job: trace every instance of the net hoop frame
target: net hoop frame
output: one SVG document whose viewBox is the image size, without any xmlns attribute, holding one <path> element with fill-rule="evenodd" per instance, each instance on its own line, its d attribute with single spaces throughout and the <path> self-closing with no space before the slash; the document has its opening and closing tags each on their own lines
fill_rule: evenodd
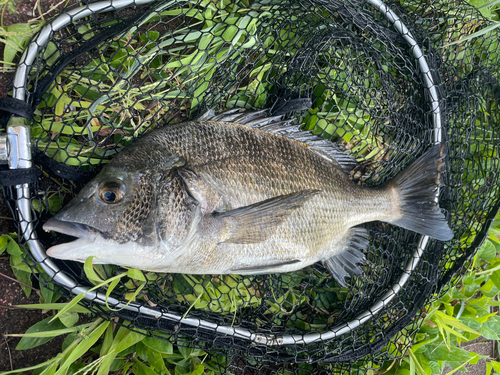
<svg viewBox="0 0 500 375">
<path fill-rule="evenodd" d="M 33 228 L 29 184 L 15 185 L 17 195 L 16 204 L 18 218 L 21 232 L 29 245 L 28 250 L 51 279 L 76 295 L 85 293 L 85 299 L 117 309 L 124 309 L 159 319 L 165 319 L 195 328 L 199 328 L 269 346 L 315 343 L 335 338 L 356 329 L 372 318 L 393 300 L 407 282 L 418 264 L 426 248 L 430 238 L 422 234 L 412 257 L 405 266 L 405 270 L 397 281 L 379 301 L 347 323 L 340 324 L 321 333 L 284 335 L 277 335 L 254 333 L 246 329 L 217 324 L 198 318 L 192 318 L 165 312 L 133 302 L 126 304 L 112 297 L 96 291 L 89 291 L 90 288 L 78 284 L 56 266 L 54 262 L 48 257 Z M 157 0 L 106 0 L 75 8 L 63 13 L 42 28 L 36 37 L 32 40 L 22 56 L 15 73 L 13 85 L 13 97 L 23 101 L 27 100 L 26 83 L 32 65 L 40 49 L 47 45 L 53 32 L 57 31 L 71 23 L 92 14 L 119 10 L 132 5 L 147 5 Z M 438 144 L 442 142 L 441 112 L 438 93 L 428 64 L 422 50 L 414 37 L 396 13 L 381 0 L 368 0 L 366 1 L 379 10 L 408 43 L 418 64 L 424 80 L 425 87 L 428 91 L 430 106 L 432 110 L 433 135 L 432 144 Z M 29 125 L 11 126 L 8 132 L 9 136 L 16 138 L 14 142 L 17 146 L 17 163 L 9 165 L 11 169 L 31 168 L 32 164 Z M 436 193 L 436 203 L 439 195 L 439 187 Z"/>
</svg>

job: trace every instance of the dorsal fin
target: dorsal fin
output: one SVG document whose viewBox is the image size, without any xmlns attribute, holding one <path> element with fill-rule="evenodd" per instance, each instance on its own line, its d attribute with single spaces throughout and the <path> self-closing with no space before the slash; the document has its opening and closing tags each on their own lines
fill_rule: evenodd
<svg viewBox="0 0 500 375">
<path fill-rule="evenodd" d="M 214 109 L 209 109 L 194 119 L 194 120 L 199 122 L 204 121 L 211 121 L 211 120 L 216 114 Z"/>
<path fill-rule="evenodd" d="M 273 116 L 267 116 L 268 110 L 249 111 L 245 111 L 241 109 L 232 109 L 216 115 L 212 110 L 205 113 L 198 118 L 197 121 L 212 121 L 229 122 L 246 125 L 290 138 L 306 144 L 310 146 L 310 150 L 329 161 L 337 163 L 344 172 L 348 173 L 358 164 L 354 157 L 339 149 L 338 145 L 330 141 L 306 131 L 302 131 L 298 125 L 292 124 L 293 120 L 284 120 L 283 115 Z"/>
<path fill-rule="evenodd" d="M 312 147 L 311 150 L 324 157 L 324 155 L 329 158 L 334 162 L 338 163 L 340 167 L 345 173 L 349 174 L 354 167 L 358 165 L 358 163 L 354 157 L 347 153 L 339 149 L 338 145 L 317 135 L 310 134 L 309 133 L 310 137 L 309 137 L 301 141 Z"/>
</svg>

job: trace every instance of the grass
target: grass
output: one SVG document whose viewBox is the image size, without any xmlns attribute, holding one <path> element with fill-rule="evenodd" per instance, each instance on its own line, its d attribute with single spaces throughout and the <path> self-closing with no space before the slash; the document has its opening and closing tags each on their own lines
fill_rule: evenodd
<svg viewBox="0 0 500 375">
<path fill-rule="evenodd" d="M 112 373 L 132 371 L 132 373 L 149 373 L 143 366 L 158 374 L 175 372 L 185 374 L 218 373 L 218 361 L 225 361 L 222 357 L 214 361 L 207 361 L 207 352 L 176 345 L 167 340 L 156 338 L 127 329 L 127 322 L 121 322 L 126 325 L 116 329 L 110 322 L 103 322 L 101 318 L 95 318 L 89 323 L 77 325 L 82 314 L 89 313 L 86 309 L 74 303 L 55 303 L 59 297 L 55 294 L 48 300 L 41 295 L 42 304 L 18 307 L 60 311 L 33 326 L 24 334 L 16 335 L 23 337 L 15 350 L 25 350 L 42 344 L 59 335 L 68 334 L 60 355 L 33 368 L 35 374 L 47 374 L 58 368 L 59 373 L 71 368 L 70 374 L 80 370 L 90 373 L 107 373 L 106 369 Z M 455 370 L 467 363 L 473 364 L 485 357 L 460 347 L 464 344 L 479 337 L 490 340 L 499 340 L 500 318 L 493 310 L 499 306 L 498 296 L 500 292 L 500 258 L 493 256 L 499 252 L 499 245 L 488 240 L 476 256 L 469 272 L 442 296 L 424 309 L 420 318 L 407 328 L 410 333 L 417 327 L 413 345 L 407 353 L 399 352 L 403 359 L 386 362 L 373 361 L 370 365 L 377 373 L 398 374 L 439 374 L 448 366 Z M 13 239 L 5 235 L 0 238 L 0 254 L 5 251 L 13 255 L 17 254 Z M 141 281 L 146 277 L 137 270 L 128 270 L 123 277 Z M 500 363 L 488 358 L 487 365 L 489 375 L 500 371 Z M 500 215 L 490 231 L 490 238 L 500 236 Z M 189 282 L 200 295 L 208 292 L 195 287 L 203 284 L 189 276 L 182 276 L 189 278 Z M 385 350 L 396 355 L 401 349 L 391 343 Z M 99 276 L 89 271 L 89 279 L 100 280 Z M 186 299 L 201 300 L 192 296 L 185 295 Z M 193 304 L 193 308 L 204 308 L 207 306 Z M 160 332 L 151 332 L 154 336 L 163 337 Z M 18 369 L 12 373 L 18 373 L 29 369 Z M 279 316 L 280 312 L 272 311 L 273 316 Z M 280 311 L 283 316 L 291 311 Z M 283 305 L 275 308 L 283 310 Z"/>
<path fill-rule="evenodd" d="M 57 160 L 76 167 L 89 168 L 106 162 L 120 149 L 161 121 L 179 121 L 196 111 L 198 105 L 221 102 L 216 91 L 234 87 L 222 103 L 225 107 L 263 107 L 276 87 L 273 80 L 285 71 L 285 66 L 301 39 L 296 30 L 318 22 L 318 15 L 312 12 L 299 17 L 275 13 L 273 21 L 283 27 L 280 33 L 274 32 L 269 18 L 274 6 L 272 2 L 257 7 L 243 1 L 202 2 L 188 1 L 180 8 L 157 10 L 173 22 L 181 16 L 189 20 L 190 27 L 158 31 L 153 28 L 141 33 L 130 33 L 116 40 L 87 62 L 84 69 L 67 70 L 60 75 L 36 111 L 32 133 L 38 147 Z M 87 279 L 105 293 L 118 295 L 129 301 L 139 301 L 153 306 L 161 300 L 185 312 L 201 311 L 217 315 L 228 324 L 236 324 L 240 316 L 262 307 L 256 326 L 286 327 L 298 331 L 323 330 L 342 314 L 343 302 L 351 296 L 327 275 L 322 277 L 307 269 L 292 276 L 284 275 L 280 285 L 267 285 L 269 279 L 256 277 L 175 275 L 168 276 L 109 266 L 92 266 L 88 260 L 84 268 Z M 490 310 L 498 305 L 500 275 L 498 258 L 500 227 L 498 220 L 466 276 L 443 295 L 426 307 L 421 317 L 400 334 L 401 342 L 392 343 L 368 365 L 377 373 L 423 375 L 443 371 L 446 365 L 458 371 L 467 363 L 475 363 L 482 357 L 459 346 L 477 337 L 498 340 L 499 320 Z M 36 367 L 34 374 L 86 373 L 187 374 L 218 373 L 226 358 L 212 358 L 204 351 L 158 338 L 163 334 L 154 331 L 152 337 L 129 330 L 124 320 L 121 327 L 97 318 L 87 325 L 76 325 L 84 310 L 74 302 L 53 306 L 59 296 L 42 285 L 38 291 L 41 304 L 32 307 L 59 311 L 30 329 L 19 343 L 18 350 L 31 348 L 57 335 L 68 334 L 60 355 Z M 373 115 L 384 116 L 387 109 L 377 107 L 379 99 L 376 94 L 358 97 L 355 87 L 360 84 L 369 89 L 380 90 L 381 78 L 346 47 L 342 54 L 330 47 L 319 56 L 320 62 L 314 81 L 313 106 L 304 117 L 305 129 L 345 144 L 359 160 L 377 160 L 382 157 L 391 141 L 392 133 L 379 126 Z M 460 19 L 450 5 L 445 22 L 458 22 L 457 28 L 468 32 L 446 34 L 447 58 L 461 60 L 466 71 L 486 51 L 494 49 L 496 40 L 479 46 L 475 38 L 489 32 L 471 18 Z M 0 34 L 5 45 L 4 70 L 11 70 L 15 54 L 24 49 L 30 37 L 43 23 L 39 22 L 3 27 Z M 0 252 L 10 253 L 11 265 L 27 294 L 32 292 L 31 271 L 42 272 L 35 264 L 27 265 L 22 259 L 24 248 L 17 245 L 14 236 L 3 235 L 0 239 Z M 71 188 L 56 185 L 42 200 L 34 200 L 34 210 L 56 212 L 61 206 L 61 195 L 70 195 Z M 216 88 L 208 84 L 220 73 L 217 63 L 230 74 L 237 74 L 248 57 L 252 63 L 241 86 L 229 79 Z M 494 134 L 483 128 L 479 119 L 473 134 L 464 132 L 464 142 L 474 138 L 492 142 Z M 485 147 L 477 149 L 468 163 L 492 162 L 496 150 Z M 496 4 L 473 3 L 490 19 L 497 21 Z M 59 56 L 54 46 L 49 44 L 44 57 L 51 63 Z M 407 345 L 404 334 L 417 332 L 410 351 L 403 352 Z M 95 34 L 81 24 L 77 32 L 86 40 Z M 500 363 L 488 360 L 488 373 L 500 372 Z M 270 48 L 267 54 L 250 53 L 255 44 Z M 400 359 L 383 363 L 384 353 L 404 356 Z M 336 83 L 332 88 L 322 84 L 327 77 Z M 486 116 L 492 108 L 485 104 L 479 108 Z M 482 222 L 484 218 L 467 217 L 460 220 Z M 472 191 L 468 199 L 472 201 L 482 198 Z M 152 17 L 143 21 L 146 26 L 158 20 Z M 367 77 L 366 82 L 354 82 L 359 75 Z M 480 176 L 477 185 L 486 185 L 485 176 Z M 394 74 L 389 66 L 385 66 L 385 74 Z M 349 92 L 348 98 L 339 96 L 337 92 Z M 149 70 L 138 69 L 145 63 Z M 467 245 L 467 233 L 461 240 Z M 286 365 L 280 372 L 289 373 Z M 271 64 L 276 58 L 281 64 Z"/>
</svg>

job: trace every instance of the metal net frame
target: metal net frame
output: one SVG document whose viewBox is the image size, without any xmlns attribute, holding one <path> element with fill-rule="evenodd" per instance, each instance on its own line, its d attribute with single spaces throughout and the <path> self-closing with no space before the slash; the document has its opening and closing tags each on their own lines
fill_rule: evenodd
<svg viewBox="0 0 500 375">
<path fill-rule="evenodd" d="M 464 19 L 447 23 L 445 6 L 410 1 L 399 4 L 375 0 L 342 2 L 313 0 L 263 1 L 121 1 L 96 1 L 71 6 L 41 29 L 21 58 L 13 84 L 13 96 L 36 109 L 31 124 L 13 116 L 7 130 L 10 169 L 40 168 L 43 177 L 35 183 L 4 187 L 4 194 L 12 205 L 31 269 L 43 285 L 58 284 L 57 292 L 69 296 L 86 292 L 83 303 L 89 310 L 108 319 L 120 318 L 119 324 L 184 345 L 239 359 L 225 364 L 230 371 L 247 366 L 266 372 L 278 372 L 280 364 L 295 363 L 291 371 L 347 370 L 368 368 L 370 362 L 402 357 L 418 327 L 415 323 L 427 303 L 452 281 L 481 244 L 498 209 L 498 95 L 496 34 L 452 44 L 479 26 L 480 13 L 463 3 L 457 5 Z M 394 176 L 435 143 L 447 144 L 446 166 L 436 198 L 450 221 L 456 238 L 445 243 L 382 223 L 365 224 L 371 235 L 364 275 L 352 278 L 347 287 L 341 287 L 320 264 L 288 274 L 250 276 L 220 275 L 203 276 L 145 273 L 144 280 L 122 278 L 109 297 L 105 287 L 93 292 L 81 264 L 47 258 L 45 247 L 66 240 L 41 231 L 41 224 L 72 198 L 89 178 L 120 149 L 149 130 L 191 118 L 209 108 L 268 108 L 303 101 L 311 107 L 288 114 L 304 129 L 337 143 L 360 162 L 351 173 L 351 179 L 374 187 Z M 121 272 L 117 266 L 96 266 L 103 280 Z"/>
</svg>

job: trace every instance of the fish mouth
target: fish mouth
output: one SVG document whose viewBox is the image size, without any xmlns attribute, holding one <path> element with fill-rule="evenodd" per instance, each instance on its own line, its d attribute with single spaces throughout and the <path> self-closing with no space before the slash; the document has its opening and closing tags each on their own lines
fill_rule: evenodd
<svg viewBox="0 0 500 375">
<path fill-rule="evenodd" d="M 88 247 L 96 238 L 100 231 L 88 225 L 75 222 L 62 221 L 55 218 L 51 218 L 43 225 L 43 229 L 48 232 L 52 231 L 73 237 L 76 237 L 76 240 L 50 247 L 47 251 L 47 255 L 54 258 L 79 261 L 80 262 L 85 262 L 86 257 L 82 258 L 80 249 L 83 247 Z"/>
<path fill-rule="evenodd" d="M 94 237 L 99 231 L 85 224 L 80 223 L 63 221 L 54 218 L 50 218 L 43 226 L 43 229 L 48 232 L 53 231 L 63 234 L 78 238 L 85 238 Z"/>
</svg>

